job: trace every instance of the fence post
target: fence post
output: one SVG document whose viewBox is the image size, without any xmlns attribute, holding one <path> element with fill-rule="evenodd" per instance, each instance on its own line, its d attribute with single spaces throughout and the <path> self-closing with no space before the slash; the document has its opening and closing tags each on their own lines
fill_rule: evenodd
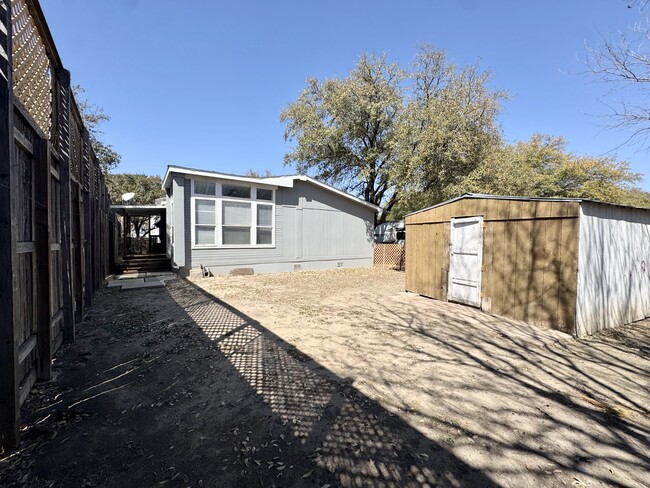
<svg viewBox="0 0 650 488">
<path fill-rule="evenodd" d="M 15 229 L 16 223 L 12 217 L 15 195 L 14 185 L 17 179 L 17 166 L 13 164 L 13 147 L 14 143 L 13 124 L 12 68 L 11 61 L 12 45 L 11 41 L 12 33 L 11 9 L 9 0 L 0 0 L 0 186 L 0 271 L 0 447 L 7 449 L 15 448 L 19 441 L 19 423 L 20 415 L 18 395 L 19 381 L 17 377 L 18 365 L 18 346 L 15 335 L 14 294 L 14 276 L 16 253 Z"/>
<path fill-rule="evenodd" d="M 60 176 L 61 216 L 61 242 L 63 305 L 64 322 L 63 326 L 65 342 L 70 343 L 75 341 L 75 327 L 74 310 L 71 284 L 72 276 L 71 239 L 71 225 L 70 162 L 70 72 L 64 69 L 58 73 L 59 98 L 58 117 L 58 149 L 60 160 L 59 172 Z"/>
<path fill-rule="evenodd" d="M 93 224 L 91 220 L 92 214 L 92 179 L 89 131 L 84 127 L 82 133 L 82 142 L 83 146 L 82 157 L 82 182 L 81 182 L 83 201 L 83 229 L 82 236 L 84 255 L 83 271 L 84 308 L 89 307 L 92 301 L 94 283 L 93 270 L 94 272 L 93 261 Z"/>
<path fill-rule="evenodd" d="M 38 369 L 38 379 L 47 380 L 51 378 L 52 337 L 51 323 L 50 270 L 50 234 L 49 219 L 50 197 L 50 170 L 51 164 L 49 140 L 38 138 L 34 141 L 35 215 L 35 242 L 36 272 L 35 281 L 37 301 L 36 306 L 36 320 L 39 356 Z"/>
</svg>

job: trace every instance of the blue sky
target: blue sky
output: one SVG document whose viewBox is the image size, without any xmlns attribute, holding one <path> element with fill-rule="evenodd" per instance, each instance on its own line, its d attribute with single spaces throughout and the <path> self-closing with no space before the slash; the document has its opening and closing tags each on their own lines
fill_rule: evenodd
<svg viewBox="0 0 650 488">
<path fill-rule="evenodd" d="M 493 73 L 493 85 L 512 94 L 500 119 L 505 138 L 510 141 L 527 139 L 536 132 L 565 136 L 570 142 L 569 150 L 580 154 L 602 155 L 618 147 L 627 134 L 603 130 L 598 115 L 607 111 L 603 103 L 613 100 L 607 88 L 583 75 L 584 45 L 638 21 L 638 11 L 628 8 L 625 0 L 518 1 L 488 0 L 320 1 L 239 1 L 235 2 L 146 0 L 42 0 L 42 6 L 64 64 L 71 71 L 73 82 L 84 86 L 88 100 L 102 107 L 113 119 L 103 127 L 104 137 L 124 158 L 117 172 L 139 172 L 162 175 L 168 163 L 235 173 L 252 169 L 291 174 L 292 168 L 283 167 L 283 156 L 288 148 L 278 116 L 281 109 L 297 98 L 307 77 L 345 77 L 363 51 L 388 54 L 391 59 L 407 66 L 422 42 L 447 51 L 450 58 L 459 65 L 478 61 Z M 618 150 L 618 158 L 629 160 L 634 171 L 648 175 L 640 186 L 650 191 L 650 152 L 628 147 Z"/>
</svg>

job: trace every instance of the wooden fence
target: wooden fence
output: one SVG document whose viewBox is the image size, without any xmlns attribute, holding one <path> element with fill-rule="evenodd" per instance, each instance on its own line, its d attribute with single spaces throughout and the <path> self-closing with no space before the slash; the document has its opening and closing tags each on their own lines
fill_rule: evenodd
<svg viewBox="0 0 650 488">
<path fill-rule="evenodd" d="M 375 267 L 381 267 L 401 270 L 405 270 L 405 247 L 403 243 L 376 243 L 374 249 L 374 258 L 373 263 Z"/>
<path fill-rule="evenodd" d="M 0 449 L 13 449 L 19 442 L 20 409 L 35 381 L 51 378 L 51 359 L 62 343 L 74 341 L 76 325 L 109 271 L 109 230 L 115 223 L 104 179 L 72 93 L 69 72 L 64 69 L 37 0 L 0 0 L 0 168 Z"/>
</svg>

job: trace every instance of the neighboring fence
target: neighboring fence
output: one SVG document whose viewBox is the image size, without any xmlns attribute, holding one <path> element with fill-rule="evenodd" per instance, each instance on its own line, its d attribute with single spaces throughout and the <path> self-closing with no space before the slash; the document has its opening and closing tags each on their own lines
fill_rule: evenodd
<svg viewBox="0 0 650 488">
<path fill-rule="evenodd" d="M 376 243 L 374 249 L 374 258 L 373 262 L 375 267 L 383 267 L 402 270 L 405 270 L 405 247 L 403 243 Z"/>
<path fill-rule="evenodd" d="M 80 320 L 108 272 L 109 260 L 109 229 L 114 223 L 105 182 L 71 91 L 69 72 L 63 68 L 39 4 L 36 0 L 0 0 L 0 142 L 0 448 L 13 448 L 18 444 L 20 409 L 35 381 L 51 377 L 51 358 L 62 343 L 75 340 L 75 322 Z"/>
</svg>

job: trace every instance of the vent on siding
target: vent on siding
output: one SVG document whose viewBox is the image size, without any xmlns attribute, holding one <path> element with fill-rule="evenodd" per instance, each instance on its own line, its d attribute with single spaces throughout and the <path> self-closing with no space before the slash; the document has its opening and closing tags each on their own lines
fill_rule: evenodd
<svg viewBox="0 0 650 488">
<path fill-rule="evenodd" d="M 337 267 L 343 267 L 343 264 L 345 263 L 341 262 L 337 262 Z"/>
<path fill-rule="evenodd" d="M 303 269 L 302 268 L 301 264 L 294 264 L 294 271 L 299 270 Z"/>
</svg>

